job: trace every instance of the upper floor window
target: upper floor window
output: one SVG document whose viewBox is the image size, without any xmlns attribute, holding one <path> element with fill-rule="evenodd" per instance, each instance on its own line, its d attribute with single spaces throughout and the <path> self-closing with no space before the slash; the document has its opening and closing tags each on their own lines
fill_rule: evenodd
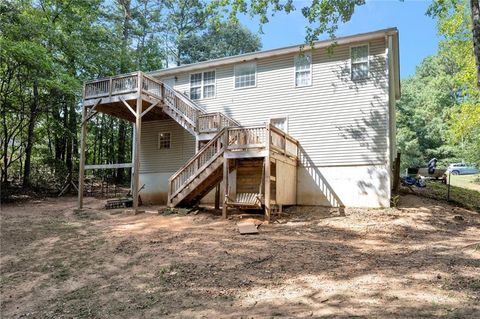
<svg viewBox="0 0 480 319">
<path fill-rule="evenodd" d="M 256 85 L 256 64 L 254 63 L 246 63 L 248 64 L 235 65 L 234 70 L 234 74 L 235 88 L 242 88 L 255 87 Z"/>
<path fill-rule="evenodd" d="M 368 78 L 369 72 L 369 45 L 364 45 L 351 48 L 351 80 L 359 80 Z"/>
<path fill-rule="evenodd" d="M 171 134 L 168 132 L 160 132 L 158 136 L 158 149 L 170 149 L 171 147 Z"/>
<path fill-rule="evenodd" d="M 307 86 L 311 85 L 312 64 L 311 63 L 312 60 L 311 53 L 304 53 L 295 56 L 294 60 L 295 68 L 295 86 L 298 87 L 303 86 Z"/>
<path fill-rule="evenodd" d="M 190 98 L 195 100 L 205 98 L 210 98 L 215 96 L 215 70 L 191 74 L 190 75 Z"/>
</svg>

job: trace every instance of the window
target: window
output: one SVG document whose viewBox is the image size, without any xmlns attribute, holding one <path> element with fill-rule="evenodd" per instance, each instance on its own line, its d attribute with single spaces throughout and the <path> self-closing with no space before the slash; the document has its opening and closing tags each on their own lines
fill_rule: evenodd
<svg viewBox="0 0 480 319">
<path fill-rule="evenodd" d="M 295 56 L 294 62 L 295 66 L 295 87 L 307 86 L 311 85 L 311 62 L 312 58 L 310 53 L 304 53 Z"/>
<path fill-rule="evenodd" d="M 208 72 L 204 72 L 203 75 L 203 98 L 215 97 L 215 71 L 210 71 Z"/>
<path fill-rule="evenodd" d="M 369 48 L 367 44 L 362 46 L 352 47 L 351 50 L 351 76 L 352 80 L 359 80 L 363 79 L 368 78 L 369 70 Z"/>
<path fill-rule="evenodd" d="M 205 71 L 207 72 L 191 74 L 190 77 L 190 98 L 195 100 L 204 98 L 208 98 L 215 97 L 215 71 Z"/>
<path fill-rule="evenodd" d="M 202 73 L 198 73 L 194 74 L 190 74 L 190 98 L 195 100 L 196 99 L 200 99 L 201 97 L 202 77 Z"/>
<path fill-rule="evenodd" d="M 256 85 L 256 64 L 252 63 L 247 64 L 235 65 L 234 70 L 234 74 L 235 82 L 234 84 L 235 88 L 242 88 L 255 87 Z"/>
<path fill-rule="evenodd" d="M 160 134 L 159 132 L 158 145 L 158 149 L 170 149 L 171 147 L 171 134 L 166 132 L 161 132 Z"/>
<path fill-rule="evenodd" d="M 280 118 L 274 118 L 270 119 L 270 123 L 274 126 L 281 130 L 285 132 L 288 132 L 288 126 L 287 119 L 286 117 L 282 117 Z"/>
</svg>

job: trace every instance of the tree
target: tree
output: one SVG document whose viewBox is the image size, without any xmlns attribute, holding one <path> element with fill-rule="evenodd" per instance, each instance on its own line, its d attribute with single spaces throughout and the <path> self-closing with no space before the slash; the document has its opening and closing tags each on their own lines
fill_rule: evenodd
<svg viewBox="0 0 480 319">
<path fill-rule="evenodd" d="M 464 1 L 457 2 L 442 0 L 437 0 L 432 5 L 428 13 L 438 18 L 438 29 L 443 38 L 440 43 L 440 54 L 444 59 L 446 64 L 452 66 L 454 91 L 458 98 L 458 102 L 452 110 L 450 120 L 450 139 L 461 146 L 463 159 L 480 164 L 480 119 L 480 92 L 478 84 L 479 74 L 479 50 L 478 43 L 479 39 L 478 18 L 478 0 Z"/>
<path fill-rule="evenodd" d="M 261 41 L 259 36 L 253 33 L 245 27 L 239 24 L 227 23 L 222 23 L 218 26 L 212 23 L 204 34 L 193 34 L 186 38 L 180 45 L 180 51 L 181 52 L 180 60 L 182 64 L 186 64 L 240 54 L 257 51 L 261 49 Z"/>
<path fill-rule="evenodd" d="M 356 7 L 365 4 L 365 0 L 311 0 L 299 9 L 306 20 L 306 42 L 309 43 L 319 39 L 322 34 L 326 34 L 333 38 L 338 28 L 339 22 L 346 22 L 350 20 Z M 273 16 L 275 13 L 280 12 L 290 13 L 297 9 L 294 5 L 294 0 L 288 0 L 282 3 L 277 0 L 254 1 L 237 0 L 224 0 L 210 2 L 206 10 L 210 11 L 222 8 L 228 8 L 230 21 L 238 22 L 237 15 L 242 14 L 259 17 L 260 23 L 262 25 L 269 22 L 269 16 Z"/>
<path fill-rule="evenodd" d="M 166 27 L 169 53 L 173 55 L 175 61 L 178 67 L 181 63 L 181 58 L 186 48 L 182 44 L 186 38 L 195 33 L 201 31 L 205 28 L 207 20 L 212 16 L 215 11 L 214 9 L 207 10 L 206 4 L 200 0 L 167 0 L 165 4 L 167 10 Z"/>
<path fill-rule="evenodd" d="M 397 106 L 397 143 L 402 155 L 402 167 L 423 166 L 433 157 L 448 161 L 457 155 L 455 144 L 449 145 L 449 116 L 457 101 L 458 97 L 455 92 L 452 67 L 446 64 L 442 56 L 432 56 L 425 58 L 417 68 L 414 76 L 402 81 L 402 96 Z"/>
</svg>

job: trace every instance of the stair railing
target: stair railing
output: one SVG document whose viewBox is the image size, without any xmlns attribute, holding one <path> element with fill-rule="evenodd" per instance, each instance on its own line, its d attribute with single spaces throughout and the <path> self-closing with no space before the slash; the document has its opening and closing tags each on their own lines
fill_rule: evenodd
<svg viewBox="0 0 480 319">
<path fill-rule="evenodd" d="M 174 174 L 169 179 L 169 202 L 179 193 L 205 169 L 219 157 L 225 151 L 227 144 L 227 139 L 228 135 L 227 132 L 228 128 L 224 128 L 218 132 L 212 140 L 211 140 L 184 165 Z"/>
</svg>

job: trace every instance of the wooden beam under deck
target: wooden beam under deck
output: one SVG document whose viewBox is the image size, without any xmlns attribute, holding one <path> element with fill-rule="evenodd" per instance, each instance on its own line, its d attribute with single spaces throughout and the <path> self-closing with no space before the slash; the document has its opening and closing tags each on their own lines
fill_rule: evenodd
<svg viewBox="0 0 480 319">
<path fill-rule="evenodd" d="M 136 110 L 136 105 L 137 99 L 126 99 L 132 97 L 129 95 L 111 98 L 105 98 L 95 107 L 95 111 L 119 118 L 130 122 L 135 123 L 136 117 L 132 114 L 132 110 Z M 166 119 L 170 118 L 167 114 L 162 111 L 162 106 L 161 102 L 153 100 L 147 97 L 141 97 L 142 105 L 142 113 L 144 114 L 141 121 L 152 121 Z M 96 103 L 88 103 L 87 108 L 93 107 Z M 128 104 L 131 109 L 130 109 L 124 104 Z"/>
</svg>

